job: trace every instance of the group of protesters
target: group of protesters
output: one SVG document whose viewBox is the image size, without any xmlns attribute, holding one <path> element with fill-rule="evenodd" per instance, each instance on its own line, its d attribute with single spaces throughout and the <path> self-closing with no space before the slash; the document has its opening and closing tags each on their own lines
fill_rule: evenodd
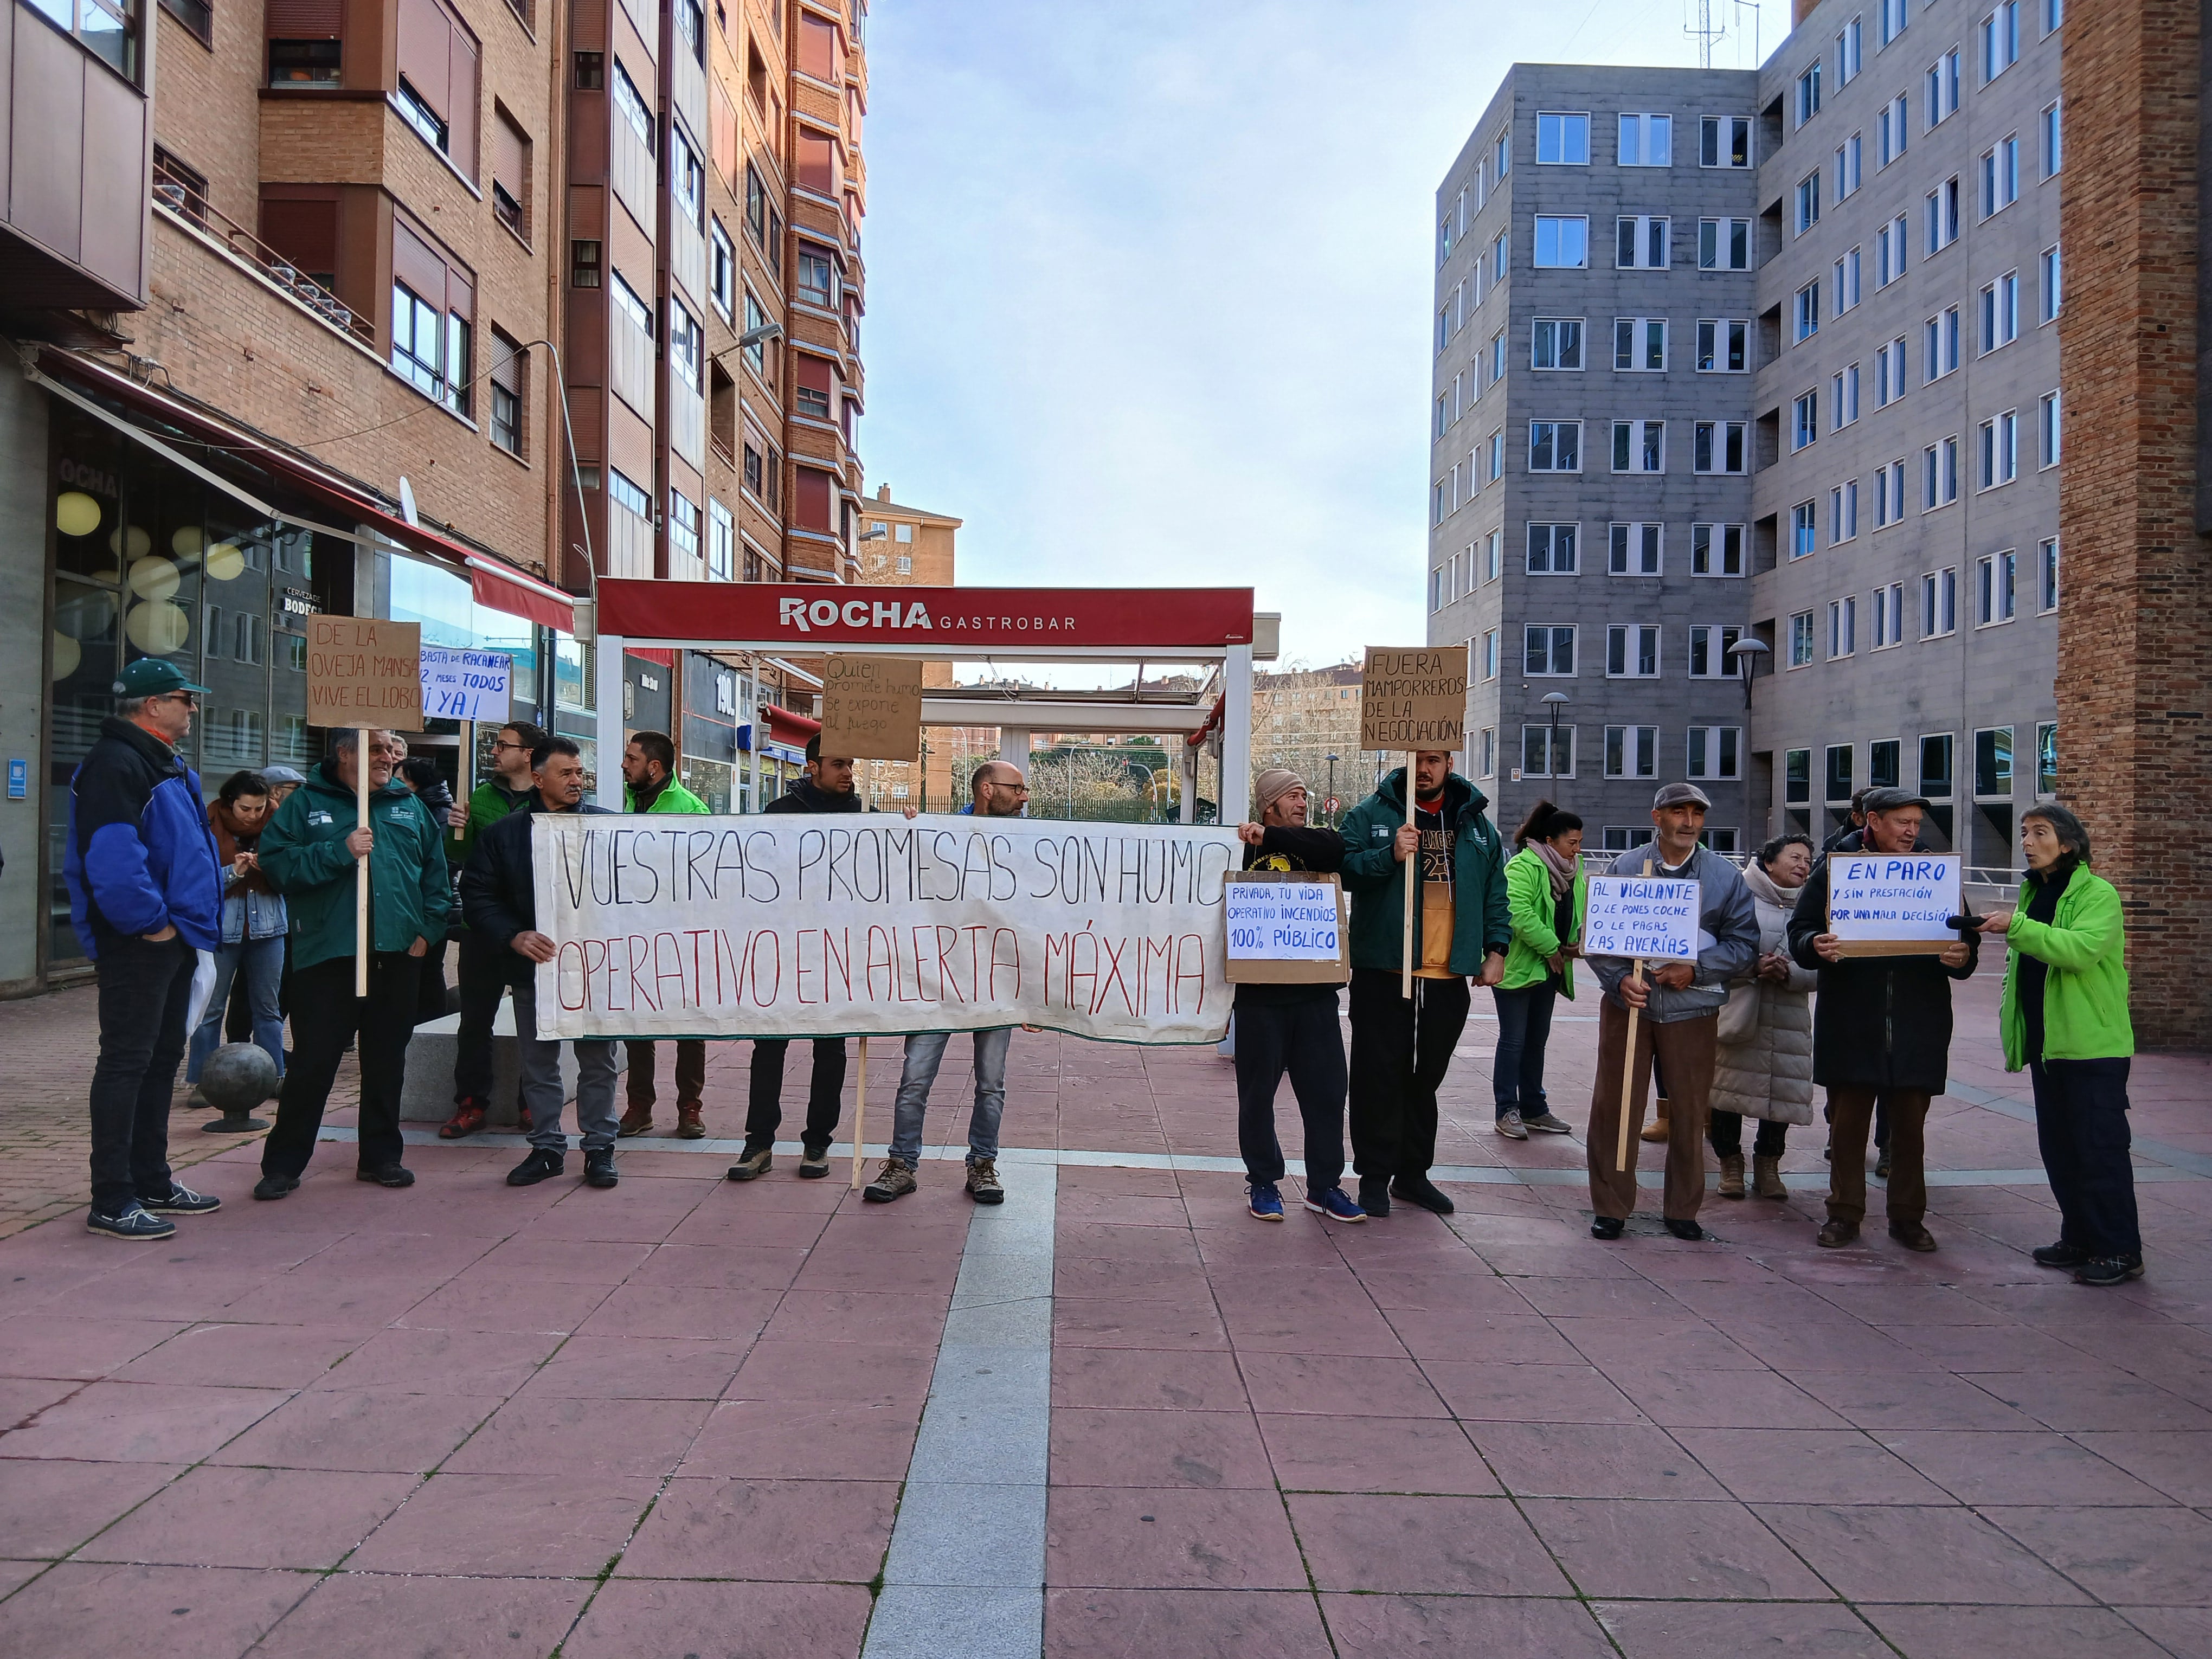
<svg viewBox="0 0 2212 1659">
<path fill-rule="evenodd" d="M 1972 975 L 1984 936 L 2008 945 L 2001 1022 L 2007 1068 L 2030 1070 L 2041 1147 L 2063 1230 L 2034 1259 L 2098 1285 L 2142 1273 L 2125 1111 L 2130 1037 L 2119 897 L 2090 867 L 2089 836 L 2070 810 L 2045 802 L 2023 814 L 2021 906 L 1961 923 L 1960 938 L 1934 955 L 1848 956 L 1827 923 L 1828 855 L 1913 851 L 1929 803 L 1899 788 L 1865 791 L 1850 830 L 1818 854 L 1804 835 L 1778 836 L 1741 869 L 1702 843 L 1709 799 L 1692 783 L 1668 783 L 1654 797 L 1651 841 L 1620 854 L 1608 870 L 1698 883 L 1698 956 L 1652 969 L 1582 951 L 1587 891 L 1579 817 L 1540 801 L 1505 848 L 1480 789 L 1435 750 L 1388 775 L 1334 830 L 1311 824 L 1305 780 L 1277 768 L 1255 781 L 1255 821 L 1240 826 L 1245 870 L 1334 875 L 1349 896 L 1349 985 L 1242 983 L 1233 1006 L 1239 1142 L 1253 1217 L 1281 1222 L 1286 1170 L 1273 1105 L 1286 1073 L 1304 1123 L 1304 1207 L 1341 1224 L 1389 1217 L 1395 1201 L 1441 1215 L 1455 1206 L 1435 1182 L 1439 1097 L 1479 987 L 1493 996 L 1499 1032 L 1492 1081 L 1498 1133 L 1571 1135 L 1543 1082 L 1551 1021 L 1583 957 L 1600 990 L 1597 1071 L 1584 1132 L 1594 1237 L 1619 1240 L 1637 1206 L 1636 1139 L 1665 1140 L 1662 1222 L 1678 1239 L 1699 1240 L 1709 1139 L 1724 1198 L 1783 1199 L 1787 1126 L 1810 1124 L 1814 1089 L 1827 1093 L 1829 1186 L 1821 1247 L 1852 1244 L 1865 1216 L 1867 1136 L 1880 1125 L 1890 1237 L 1928 1252 L 1923 1138 L 1930 1100 L 1946 1088 L 1953 981 Z M 94 1233 L 155 1240 L 220 1202 L 175 1182 L 167 1160 L 167 1118 L 179 1063 L 198 1079 L 222 1036 L 235 981 L 246 1036 L 268 1052 L 281 1082 L 254 1198 L 275 1201 L 301 1187 L 344 1052 L 358 1052 L 357 1178 L 389 1188 L 411 1186 L 399 1121 L 414 1027 L 447 1011 L 444 945 L 457 934 L 458 1027 L 449 1140 L 482 1131 L 492 1114 L 493 1024 L 502 997 L 513 997 L 526 1157 L 506 1180 L 526 1187 L 566 1173 L 561 1043 L 536 1032 L 535 972 L 556 951 L 535 915 L 532 818 L 589 812 L 580 745 L 522 720 L 497 730 L 491 776 L 462 803 L 397 733 L 340 729 L 313 769 L 237 773 L 208 801 L 179 754 L 204 690 L 162 658 L 127 666 L 115 710 L 73 781 L 65 872 L 76 930 L 98 965 L 100 1048 L 90 1091 Z M 616 1040 L 574 1040 L 575 1116 L 586 1186 L 617 1186 L 616 1143 L 653 1125 L 655 1043 L 629 1040 L 627 1110 L 616 1115 Z M 888 1204 L 917 1189 L 924 1113 L 951 1035 L 908 1036 L 889 1152 L 863 1197 Z M 975 1032 L 965 1193 L 982 1205 L 1004 1200 L 997 1164 L 1011 1027 Z M 774 1168 L 788 1040 L 754 1039 L 744 1139 L 730 1180 L 752 1182 Z M 826 1176 L 846 1079 L 845 1040 L 815 1038 L 797 1175 Z M 629 811 L 704 814 L 707 805 L 677 781 L 670 738 L 637 732 L 621 758 Z M 764 809 L 779 814 L 866 811 L 850 760 L 823 756 L 811 739 L 804 778 Z M 676 1042 L 676 1135 L 703 1136 L 705 1044 Z M 1018 817 L 1029 793 L 1018 767 L 996 761 L 975 771 L 968 813 Z M 357 870 L 368 870 L 367 994 L 356 995 Z M 1741 1141 L 1744 1117 L 1759 1121 L 1747 1188 Z M 186 1032 L 198 976 L 206 1012 Z M 1344 1187 L 1346 1122 L 1357 1197 Z"/>
</svg>

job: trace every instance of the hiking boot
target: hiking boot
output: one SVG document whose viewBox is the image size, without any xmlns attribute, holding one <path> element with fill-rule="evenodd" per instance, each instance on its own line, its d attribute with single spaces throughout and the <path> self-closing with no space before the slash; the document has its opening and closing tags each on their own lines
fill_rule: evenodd
<svg viewBox="0 0 2212 1659">
<path fill-rule="evenodd" d="M 545 1179 L 562 1175 L 565 1165 L 563 1152 L 546 1148 L 533 1148 L 526 1158 L 508 1173 L 506 1182 L 511 1186 L 522 1187 L 533 1185 Z"/>
<path fill-rule="evenodd" d="M 1701 1242 L 1706 1236 L 1700 1224 L 1696 1220 L 1668 1218 L 1663 1220 L 1668 1231 L 1679 1240 L 1686 1242 Z"/>
<path fill-rule="evenodd" d="M 1366 1218 L 1364 1212 L 1343 1190 L 1340 1185 L 1316 1193 L 1310 1189 L 1304 1200 L 1305 1208 L 1340 1223 L 1360 1223 Z"/>
<path fill-rule="evenodd" d="M 1743 1156 L 1740 1152 L 1723 1156 L 1720 1159 L 1720 1176 L 1717 1189 L 1718 1196 L 1740 1200 L 1746 1197 L 1745 1162 Z"/>
<path fill-rule="evenodd" d="M 1590 1230 L 1592 1237 L 1602 1241 L 1617 1241 L 1622 1237 L 1626 1223 L 1620 1218 L 1604 1217 L 1594 1217 Z"/>
<path fill-rule="evenodd" d="M 1528 1131 L 1520 1111 L 1516 1109 L 1509 1109 L 1496 1117 L 1495 1133 L 1502 1137 L 1521 1140 L 1528 1139 Z"/>
<path fill-rule="evenodd" d="M 2084 1285 L 2101 1286 L 2118 1285 L 2142 1276 L 2145 1270 L 2141 1255 L 2092 1257 L 2085 1261 L 2075 1271 L 2075 1282 Z"/>
<path fill-rule="evenodd" d="M 1816 1243 L 1823 1249 L 1838 1249 L 1849 1246 L 1856 1242 L 1859 1234 L 1858 1224 L 1831 1218 L 1821 1226 L 1816 1237 Z"/>
<path fill-rule="evenodd" d="M 980 1158 L 969 1162 L 967 1170 L 965 1190 L 971 1200 L 979 1204 L 995 1205 L 1004 1202 L 1005 1192 L 996 1172 L 994 1158 Z"/>
<path fill-rule="evenodd" d="M 1394 1198 L 1440 1215 L 1454 1213 L 1454 1202 L 1433 1185 L 1425 1175 L 1401 1176 L 1394 1178 L 1390 1190 Z"/>
<path fill-rule="evenodd" d="M 141 1207 L 149 1212 L 159 1214 L 206 1214 L 221 1208 L 221 1199 L 212 1195 L 200 1194 L 173 1182 L 166 1194 L 151 1197 L 142 1196 L 138 1200 Z"/>
<path fill-rule="evenodd" d="M 1892 1170 L 1892 1158 L 1888 1148 L 1882 1148 L 1879 1150 L 1874 1173 L 1876 1178 L 1885 1180 L 1889 1178 Z"/>
<path fill-rule="evenodd" d="M 1572 1133 L 1572 1125 L 1548 1110 L 1534 1117 L 1522 1114 L 1523 1126 L 1528 1130 L 1552 1134 L 1565 1135 Z"/>
<path fill-rule="evenodd" d="M 457 1103 L 453 1114 L 438 1130 L 440 1138 L 449 1139 L 465 1138 L 479 1131 L 484 1127 L 487 1117 L 486 1107 L 482 1102 L 470 1098 Z"/>
<path fill-rule="evenodd" d="M 1779 1158 L 1755 1155 L 1753 1160 L 1753 1191 L 1756 1196 L 1768 1200 L 1785 1200 L 1788 1195 L 1788 1190 L 1779 1174 Z"/>
<path fill-rule="evenodd" d="M 599 1188 L 608 1188 L 617 1185 L 619 1178 L 613 1151 L 610 1148 L 588 1149 L 584 1150 L 585 1179 L 587 1185 Z"/>
<path fill-rule="evenodd" d="M 1358 1198 L 1358 1206 L 1369 1218 L 1386 1218 L 1389 1213 L 1390 1204 L 1389 1179 L 1378 1176 L 1364 1176 L 1360 1179 Z"/>
<path fill-rule="evenodd" d="M 372 1167 L 365 1166 L 356 1170 L 356 1180 L 372 1182 L 388 1188 L 403 1188 L 414 1185 L 416 1177 L 413 1173 L 397 1162 Z"/>
<path fill-rule="evenodd" d="M 623 1138 L 633 1137 L 648 1132 L 653 1126 L 653 1109 L 650 1103 L 642 1104 L 632 1103 L 627 1108 L 617 1124 L 617 1136 Z"/>
<path fill-rule="evenodd" d="M 696 1102 L 678 1103 L 678 1122 L 676 1133 L 678 1138 L 689 1139 L 704 1138 L 706 1134 L 701 1103 Z"/>
<path fill-rule="evenodd" d="M 1937 1249 L 1937 1243 L 1923 1224 L 1911 1222 L 1890 1222 L 1887 1230 L 1890 1237 L 1910 1249 L 1923 1253 L 1932 1252 Z"/>
<path fill-rule="evenodd" d="M 890 1203 L 916 1190 L 918 1186 L 913 1164 L 895 1157 L 888 1157 L 876 1176 L 863 1190 L 863 1201 L 878 1204 Z"/>
<path fill-rule="evenodd" d="M 818 1147 L 802 1146 L 802 1154 L 797 1173 L 801 1179 L 822 1179 L 830 1173 L 829 1146 L 825 1144 Z"/>
<path fill-rule="evenodd" d="M 297 1189 L 301 1183 L 297 1177 L 280 1175 L 266 1175 L 253 1188 L 252 1195 L 255 1200 L 266 1201 L 280 1200 Z"/>
<path fill-rule="evenodd" d="M 773 1166 L 773 1151 L 771 1146 L 763 1146 L 757 1147 L 748 1146 L 742 1152 L 739 1160 L 728 1168 L 727 1179 L 733 1182 L 750 1182 L 766 1173 Z"/>
<path fill-rule="evenodd" d="M 1654 1143 L 1665 1142 L 1669 1139 L 1669 1101 L 1663 1095 L 1655 1100 L 1655 1116 L 1643 1128 L 1640 1138 L 1643 1141 Z"/>
<path fill-rule="evenodd" d="M 169 1238 L 176 1232 L 175 1224 L 149 1212 L 136 1200 L 126 1202 L 120 1210 L 108 1214 L 91 1210 L 87 1216 L 87 1230 L 99 1235 L 130 1242 L 152 1242 Z"/>
<path fill-rule="evenodd" d="M 2081 1267 L 2090 1260 L 2088 1253 L 2075 1245 L 2062 1241 L 2033 1250 L 2032 1258 L 2038 1266 L 2057 1269 L 2069 1270 Z"/>
</svg>

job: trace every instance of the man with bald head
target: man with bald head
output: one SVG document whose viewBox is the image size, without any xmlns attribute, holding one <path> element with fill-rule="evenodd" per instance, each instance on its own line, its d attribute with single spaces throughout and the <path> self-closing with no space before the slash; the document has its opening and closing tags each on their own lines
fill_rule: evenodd
<svg viewBox="0 0 2212 1659">
<path fill-rule="evenodd" d="M 894 1128 L 886 1160 L 862 1195 L 868 1203 L 889 1203 L 915 1190 L 927 1100 L 951 1036 L 951 1032 L 919 1032 L 906 1037 L 902 1079 L 896 1096 Z M 994 1169 L 1005 1097 L 1005 1069 L 1012 1028 L 1003 1027 L 974 1032 L 975 1095 L 969 1128 L 965 1189 L 974 1202 L 995 1205 L 1004 1201 L 1004 1191 Z M 980 817 L 1015 817 L 1022 815 L 1030 795 L 1023 772 L 1009 762 L 986 762 L 971 775 L 971 801 L 962 811 Z"/>
</svg>

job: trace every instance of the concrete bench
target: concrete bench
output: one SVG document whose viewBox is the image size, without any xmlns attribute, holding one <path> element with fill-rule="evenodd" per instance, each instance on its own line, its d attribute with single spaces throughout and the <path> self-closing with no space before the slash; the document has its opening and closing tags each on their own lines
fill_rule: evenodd
<svg viewBox="0 0 2212 1659">
<path fill-rule="evenodd" d="M 403 1121 L 446 1121 L 453 1111 L 453 1080 L 460 1016 L 457 1013 L 416 1027 L 409 1047 L 401 1114 Z M 493 1024 L 493 1081 L 486 1127 L 512 1129 L 518 1121 L 519 1052 L 512 997 L 502 995 Z M 564 1102 L 574 1102 L 578 1073 L 571 1044 L 561 1044 L 561 1065 Z M 626 1045 L 615 1044 L 617 1070 L 627 1068 Z"/>
</svg>

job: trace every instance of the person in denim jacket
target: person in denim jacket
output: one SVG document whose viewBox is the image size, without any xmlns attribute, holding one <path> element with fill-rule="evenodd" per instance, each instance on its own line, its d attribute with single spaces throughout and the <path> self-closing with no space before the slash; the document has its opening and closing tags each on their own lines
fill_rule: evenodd
<svg viewBox="0 0 2212 1659">
<path fill-rule="evenodd" d="M 208 1057 L 219 1044 L 234 976 L 243 973 L 252 1017 L 253 1042 L 270 1055 L 281 1079 L 284 1066 L 283 1018 L 278 1002 L 289 925 L 285 903 L 258 867 L 257 852 L 260 834 L 273 808 L 268 784 L 258 772 L 241 769 L 227 779 L 207 811 L 222 872 L 223 894 L 220 945 L 214 952 L 216 975 L 203 1019 L 192 1033 L 187 1062 L 186 1081 L 197 1084 Z"/>
</svg>

